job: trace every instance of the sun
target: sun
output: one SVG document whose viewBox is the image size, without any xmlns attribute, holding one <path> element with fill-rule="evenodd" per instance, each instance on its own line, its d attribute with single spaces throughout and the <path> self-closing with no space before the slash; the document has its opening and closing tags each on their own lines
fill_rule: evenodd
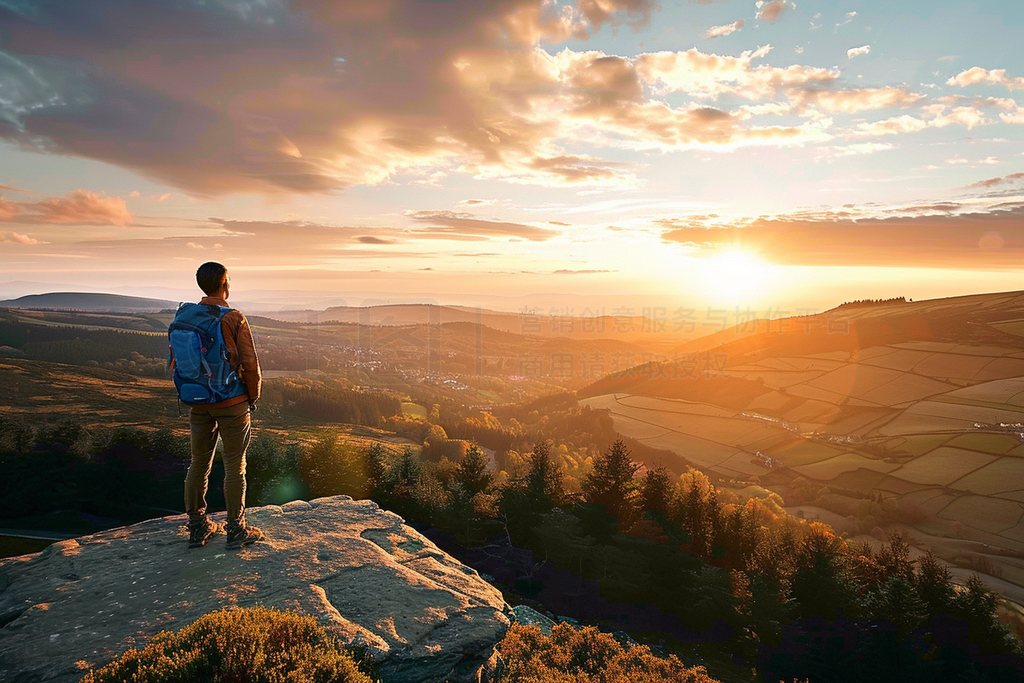
<svg viewBox="0 0 1024 683">
<path fill-rule="evenodd" d="M 731 300 L 738 303 L 741 298 L 761 293 L 762 288 L 771 279 L 772 267 L 755 254 L 738 249 L 729 249 L 702 260 L 701 268 L 703 281 L 710 296 Z"/>
</svg>

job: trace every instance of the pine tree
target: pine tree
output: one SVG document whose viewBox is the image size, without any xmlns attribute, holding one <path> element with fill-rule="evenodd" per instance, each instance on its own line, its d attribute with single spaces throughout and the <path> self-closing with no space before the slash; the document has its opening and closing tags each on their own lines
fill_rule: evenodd
<svg viewBox="0 0 1024 683">
<path fill-rule="evenodd" d="M 640 505 L 642 510 L 646 512 L 652 512 L 662 515 L 667 515 L 672 483 L 667 470 L 663 465 L 656 468 L 647 470 L 640 486 Z"/>
<path fill-rule="evenodd" d="M 581 483 L 584 496 L 588 502 L 604 506 L 609 513 L 617 517 L 629 511 L 636 491 L 636 485 L 633 478 L 640 466 L 630 458 L 631 452 L 627 449 L 622 439 L 617 439 L 606 452 L 595 457 L 592 471 L 586 475 Z"/>
<path fill-rule="evenodd" d="M 488 459 L 476 444 L 472 444 L 464 457 L 458 464 L 455 477 L 457 481 L 464 485 L 471 496 L 488 491 L 493 478 L 491 474 L 487 472 Z"/>
<path fill-rule="evenodd" d="M 547 511 L 563 502 L 565 495 L 564 485 L 561 471 L 550 458 L 550 448 L 546 442 L 538 442 L 533 448 L 528 457 L 530 466 L 526 479 L 526 492 L 532 507 L 540 510 Z"/>
</svg>

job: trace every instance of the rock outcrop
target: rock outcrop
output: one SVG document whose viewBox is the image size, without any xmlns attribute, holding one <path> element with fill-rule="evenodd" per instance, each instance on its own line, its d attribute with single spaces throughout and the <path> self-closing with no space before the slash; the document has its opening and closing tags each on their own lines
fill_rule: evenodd
<svg viewBox="0 0 1024 683">
<path fill-rule="evenodd" d="M 247 519 L 264 530 L 268 540 L 236 551 L 226 551 L 223 534 L 215 536 L 204 548 L 188 550 L 184 516 L 162 518 L 54 544 L 40 554 L 0 560 L 0 681 L 77 681 L 85 668 L 105 664 L 130 647 L 142 647 L 157 631 L 180 628 L 208 612 L 224 607 L 262 605 L 314 615 L 346 642 L 370 648 L 386 683 L 429 683 L 447 680 L 474 680 L 495 665 L 494 647 L 510 624 L 511 613 L 500 592 L 391 513 L 368 501 L 342 496 L 248 510 Z"/>
</svg>

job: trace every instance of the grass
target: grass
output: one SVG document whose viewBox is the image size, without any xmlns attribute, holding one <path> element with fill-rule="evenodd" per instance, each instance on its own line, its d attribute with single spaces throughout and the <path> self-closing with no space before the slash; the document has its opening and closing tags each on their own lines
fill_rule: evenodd
<svg viewBox="0 0 1024 683">
<path fill-rule="evenodd" d="M 996 454 L 1006 454 L 1023 444 L 1015 437 L 999 434 L 977 433 L 958 436 L 948 442 L 950 446 Z"/>
<path fill-rule="evenodd" d="M 780 460 L 788 467 L 795 467 L 817 463 L 833 458 L 839 455 L 841 451 L 818 442 L 801 440 L 771 450 L 767 454 Z"/>
<path fill-rule="evenodd" d="M 953 482 L 951 488 L 971 492 L 982 495 L 991 495 L 1020 489 L 1024 480 L 1024 462 L 1020 458 L 999 458 L 992 463 Z"/>
<path fill-rule="evenodd" d="M 973 495 L 967 495 L 956 498 L 938 515 L 943 519 L 959 521 L 970 527 L 995 534 L 1010 530 L 1016 527 L 1021 517 L 1021 505 L 1017 502 Z"/>
<path fill-rule="evenodd" d="M 428 416 L 426 408 L 419 404 L 411 402 L 402 402 L 401 406 L 402 410 L 402 414 L 406 417 L 417 419 L 426 420 Z"/>
<path fill-rule="evenodd" d="M 355 657 L 310 616 L 301 616 L 262 607 L 232 610 L 224 610 L 207 614 L 177 632 L 160 632 L 143 650 L 130 649 L 115 661 L 97 670 L 88 671 L 80 683 L 193 683 L 372 683 L 372 679 L 361 669 Z"/>
<path fill-rule="evenodd" d="M 842 474 L 861 470 L 867 470 L 883 474 L 891 472 L 899 466 L 882 461 L 870 459 L 855 453 L 843 453 L 832 458 L 825 460 L 800 466 L 795 468 L 800 474 L 815 479 L 823 481 L 831 481 Z"/>
<path fill-rule="evenodd" d="M 895 477 L 916 483 L 946 486 L 974 471 L 997 460 L 995 456 L 943 446 L 913 460 L 891 473 Z"/>
</svg>

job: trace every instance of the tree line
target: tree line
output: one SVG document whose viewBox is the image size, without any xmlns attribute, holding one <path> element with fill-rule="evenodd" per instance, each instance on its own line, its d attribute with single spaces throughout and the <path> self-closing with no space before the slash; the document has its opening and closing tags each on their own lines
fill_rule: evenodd
<svg viewBox="0 0 1024 683">
<path fill-rule="evenodd" d="M 472 443 L 460 459 L 423 460 L 415 449 L 377 443 L 364 448 L 345 441 L 336 430 L 326 430 L 304 443 L 283 444 L 267 434 L 255 437 L 247 457 L 250 506 L 340 494 L 371 498 L 437 538 L 466 563 L 492 575 L 507 593 L 581 620 L 609 627 L 663 632 L 741 660 L 766 680 L 1011 681 L 1024 674 L 1019 641 L 998 621 L 998 599 L 976 578 L 957 585 L 943 564 L 930 555 L 914 561 L 905 539 L 894 535 L 879 551 L 841 538 L 827 526 L 790 517 L 775 496 L 742 500 L 718 489 L 696 469 L 677 476 L 662 467 L 643 468 L 620 439 L 593 457 L 575 492 L 567 488 L 564 468 L 552 457 L 553 443 L 538 441 L 509 472 L 495 472 L 483 450 Z M 125 428 L 92 431 L 72 421 L 34 426 L 0 417 L 0 517 L 9 519 L 70 508 L 127 522 L 153 517 L 156 509 L 180 510 L 182 480 L 189 461 L 188 438 L 167 432 Z M 211 487 L 210 506 L 219 506 L 217 487 Z"/>
<path fill-rule="evenodd" d="M 566 490 L 561 468 L 552 460 L 550 443 L 538 442 L 527 454 L 525 467 L 501 479 L 489 470 L 487 457 L 473 444 L 460 461 L 423 461 L 411 448 L 397 452 L 379 444 L 360 450 L 326 433 L 301 453 L 294 466 L 313 496 L 340 494 L 371 498 L 417 525 L 450 533 L 457 543 L 451 548 L 465 560 L 496 576 L 509 568 L 509 553 L 526 550 L 532 557 L 524 572 L 504 572 L 505 588 L 596 622 L 621 625 L 624 614 L 636 627 L 649 617 L 651 630 L 666 630 L 683 639 L 714 642 L 758 669 L 763 680 L 908 681 L 976 680 L 1010 682 L 1024 673 L 1020 643 L 998 619 L 998 600 L 977 577 L 958 586 L 942 563 L 931 555 L 912 561 L 906 539 L 895 534 L 879 551 L 841 538 L 825 525 L 788 516 L 777 498 L 726 501 L 705 475 L 693 469 L 676 478 L 663 468 L 642 469 L 620 439 L 595 458 L 578 494 Z M 576 592 L 592 586 L 591 600 L 580 602 L 578 592 L 560 604 L 558 592 L 573 582 Z M 580 613 L 581 605 L 607 600 L 607 609 Z M 647 606 L 625 613 L 617 605 Z"/>
</svg>

